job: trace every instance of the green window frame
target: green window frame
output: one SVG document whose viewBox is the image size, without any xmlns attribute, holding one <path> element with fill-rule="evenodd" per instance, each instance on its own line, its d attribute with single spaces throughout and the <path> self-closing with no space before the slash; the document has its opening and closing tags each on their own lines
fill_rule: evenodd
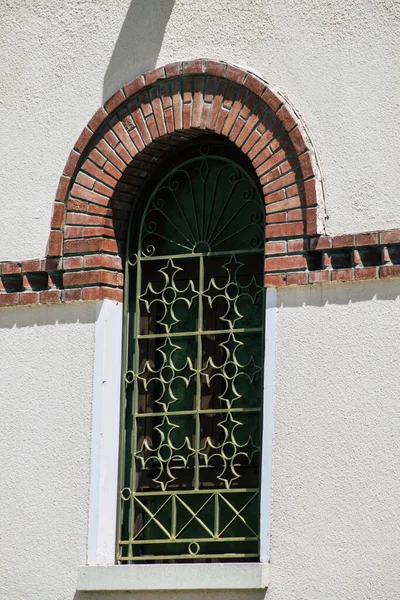
<svg viewBox="0 0 400 600">
<path fill-rule="evenodd" d="M 131 218 L 125 274 L 120 464 L 117 527 L 117 562 L 121 564 L 165 562 L 204 562 L 257 561 L 259 557 L 260 468 L 264 347 L 264 288 L 263 283 L 265 210 L 259 184 L 242 156 L 227 144 L 193 145 L 174 159 L 174 167 L 162 171 L 156 184 L 148 184 Z"/>
</svg>

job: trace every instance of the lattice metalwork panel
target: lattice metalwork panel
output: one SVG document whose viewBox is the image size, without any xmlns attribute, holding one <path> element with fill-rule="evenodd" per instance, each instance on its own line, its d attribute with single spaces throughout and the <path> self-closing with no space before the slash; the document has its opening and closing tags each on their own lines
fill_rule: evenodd
<svg viewBox="0 0 400 600">
<path fill-rule="evenodd" d="M 241 168 L 224 158 L 202 156 L 186 162 L 165 179 L 150 198 L 139 232 L 139 250 L 129 256 L 127 269 L 130 280 L 130 312 L 127 316 L 124 379 L 122 453 L 120 480 L 118 561 L 125 562 L 172 560 L 249 560 L 258 558 L 259 516 L 259 477 L 263 344 L 263 236 L 260 232 L 264 218 L 262 202 L 254 182 Z"/>
</svg>

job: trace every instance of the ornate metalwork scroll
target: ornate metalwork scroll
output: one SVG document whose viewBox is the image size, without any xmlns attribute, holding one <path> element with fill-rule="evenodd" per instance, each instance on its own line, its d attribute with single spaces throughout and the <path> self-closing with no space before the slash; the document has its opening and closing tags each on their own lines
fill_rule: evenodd
<svg viewBox="0 0 400 600">
<path fill-rule="evenodd" d="M 263 347 L 263 281 L 264 210 L 262 199 L 254 181 L 244 169 L 225 158 L 203 153 L 182 163 L 163 180 L 150 197 L 139 229 L 139 248 L 129 256 L 127 267 L 129 282 L 129 313 L 126 318 L 126 338 L 124 363 L 122 445 L 120 475 L 118 562 L 145 562 L 169 560 L 255 560 L 259 553 L 259 480 Z"/>
</svg>

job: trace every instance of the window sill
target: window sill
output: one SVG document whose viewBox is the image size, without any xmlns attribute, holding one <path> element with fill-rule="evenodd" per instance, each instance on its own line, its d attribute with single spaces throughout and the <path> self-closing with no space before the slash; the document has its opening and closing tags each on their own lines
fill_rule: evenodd
<svg viewBox="0 0 400 600">
<path fill-rule="evenodd" d="M 161 590 L 193 590 L 264 589 L 268 586 L 269 565 L 264 563 L 239 563 L 209 564 L 171 564 L 112 566 L 87 566 L 79 568 L 77 588 L 80 591 L 132 591 Z"/>
</svg>

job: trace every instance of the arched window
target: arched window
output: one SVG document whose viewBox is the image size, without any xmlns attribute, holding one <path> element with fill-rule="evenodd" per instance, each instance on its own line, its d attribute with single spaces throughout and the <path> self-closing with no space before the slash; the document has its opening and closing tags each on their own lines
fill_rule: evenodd
<svg viewBox="0 0 400 600">
<path fill-rule="evenodd" d="M 259 556 L 260 466 L 264 306 L 263 278 L 265 211 L 258 183 L 247 160 L 229 144 L 210 143 L 206 146 L 194 145 L 174 157 L 174 164 L 163 167 L 156 181 L 148 185 L 131 219 L 126 268 L 126 292 L 123 358 L 123 378 L 117 561 L 123 563 L 173 561 L 257 561 Z"/>
</svg>

